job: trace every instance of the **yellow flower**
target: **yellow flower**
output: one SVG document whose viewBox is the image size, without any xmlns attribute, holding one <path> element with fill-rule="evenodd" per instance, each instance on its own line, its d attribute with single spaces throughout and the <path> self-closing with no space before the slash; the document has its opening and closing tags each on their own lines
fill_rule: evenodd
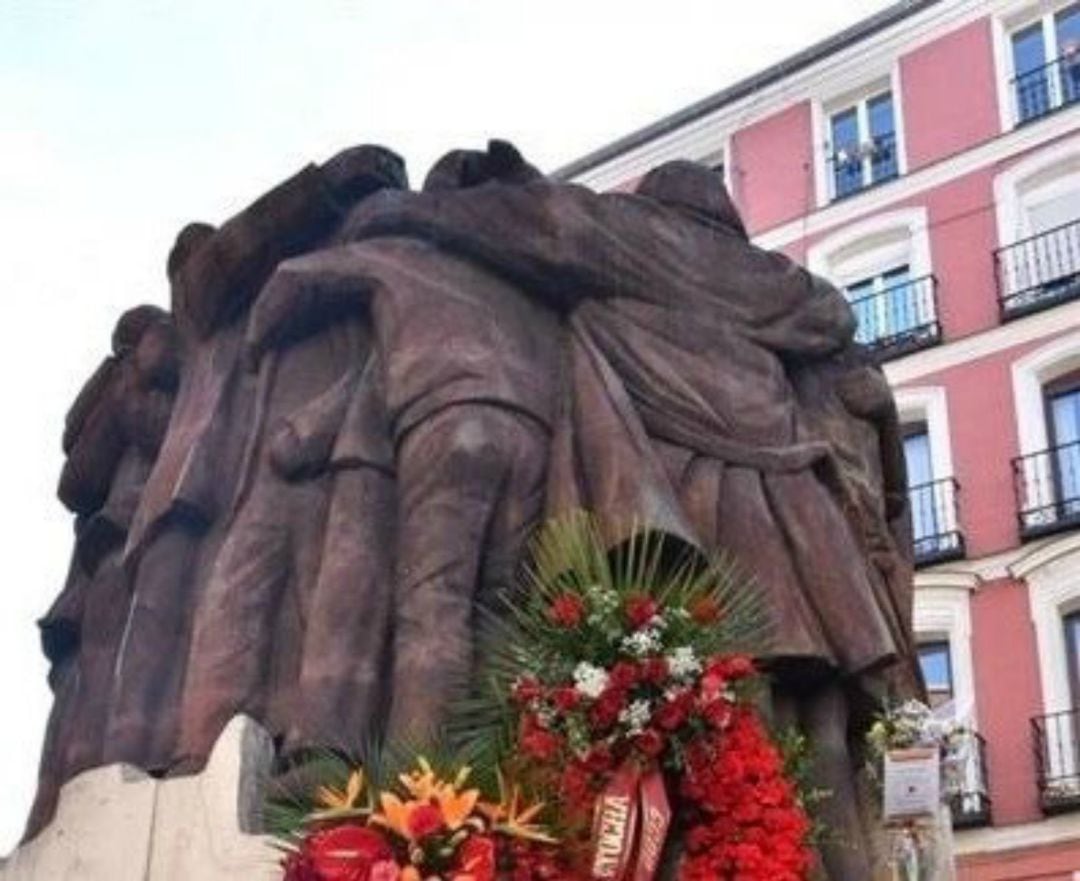
<svg viewBox="0 0 1080 881">
<path fill-rule="evenodd" d="M 354 809 L 364 787 L 364 777 L 362 769 L 358 768 L 351 772 L 344 790 L 329 786 L 320 786 L 316 792 L 316 799 L 321 807 L 334 811 Z"/>
<path fill-rule="evenodd" d="M 500 771 L 498 778 L 500 797 L 499 804 L 484 803 L 479 806 L 480 812 L 487 816 L 493 827 L 499 831 L 512 836 L 544 843 L 556 844 L 557 840 L 546 833 L 543 826 L 533 822 L 544 808 L 544 803 L 540 802 L 527 807 L 522 807 L 520 787 L 516 784 L 508 789 L 505 779 Z"/>
</svg>

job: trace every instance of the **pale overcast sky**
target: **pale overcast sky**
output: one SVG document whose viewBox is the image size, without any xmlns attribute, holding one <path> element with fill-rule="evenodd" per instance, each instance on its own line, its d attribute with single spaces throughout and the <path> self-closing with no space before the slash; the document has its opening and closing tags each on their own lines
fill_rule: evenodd
<svg viewBox="0 0 1080 881">
<path fill-rule="evenodd" d="M 308 161 L 320 161 L 350 143 L 382 142 L 406 156 L 413 182 L 448 148 L 482 145 L 490 135 L 511 138 L 534 163 L 548 171 L 888 6 L 880 0 L 758 0 L 752 3 L 612 0 L 381 0 L 129 0 L 0 0 L 0 268 L 7 319 L 0 323 L 0 395 L 6 427 L 0 439 L 5 489 L 0 528 L 5 576 L 0 599 L 0 692 L 4 705 L 0 744 L 0 855 L 16 842 L 32 797 L 40 744 L 50 701 L 34 623 L 62 586 L 71 548 L 70 518 L 54 498 L 64 411 L 106 352 L 113 324 L 122 310 L 141 302 L 167 303 L 164 260 L 176 231 L 192 218 L 219 222 Z"/>
</svg>

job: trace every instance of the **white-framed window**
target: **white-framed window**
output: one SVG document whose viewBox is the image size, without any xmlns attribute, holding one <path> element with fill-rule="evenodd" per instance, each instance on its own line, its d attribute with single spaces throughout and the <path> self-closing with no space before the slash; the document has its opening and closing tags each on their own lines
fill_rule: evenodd
<svg viewBox="0 0 1080 881">
<path fill-rule="evenodd" d="M 916 577 L 913 624 L 920 665 L 931 706 L 938 717 L 960 722 L 971 732 L 959 746 L 961 789 L 951 803 L 955 824 L 977 825 L 989 819 L 989 792 L 983 740 L 977 735 L 978 725 L 972 644 L 971 595 L 978 585 L 978 577 L 956 573 L 933 571 L 917 573 Z"/>
<path fill-rule="evenodd" d="M 1016 317 L 1080 295 L 1080 137 L 1074 137 L 1037 152 L 1007 169 L 995 178 L 994 185 L 999 242 L 995 257 L 1003 317 Z"/>
<path fill-rule="evenodd" d="M 813 103 L 813 125 L 817 157 L 817 203 L 821 206 L 897 177 L 906 171 L 899 68 L 895 65 L 866 81 L 860 88 Z"/>
<path fill-rule="evenodd" d="M 1013 461 L 1013 474 L 1016 492 L 1021 537 L 1028 539 L 1080 525 L 1080 333 L 1073 333 L 1051 342 L 1017 360 L 1012 367 L 1013 392 L 1017 416 L 1019 456 Z"/>
<path fill-rule="evenodd" d="M 954 703 L 955 689 L 951 656 L 951 644 L 949 639 L 935 635 L 918 642 L 917 649 L 920 667 L 925 684 L 930 707 L 935 710 L 940 710 L 947 705 Z"/>
<path fill-rule="evenodd" d="M 898 389 L 895 396 L 903 434 L 903 447 L 907 477 L 915 560 L 918 565 L 927 565 L 963 556 L 964 546 L 958 515 L 957 483 L 954 479 L 951 446 L 949 437 L 946 393 L 943 387 Z"/>
<path fill-rule="evenodd" d="M 996 52 L 1001 83 L 1000 91 L 1003 128 L 1009 128 L 1038 119 L 1060 108 L 1080 101 L 1080 4 L 1075 0 L 1044 0 L 1040 3 L 1027 4 L 1000 18 L 997 23 Z"/>
<path fill-rule="evenodd" d="M 920 665 L 932 705 L 942 716 L 973 724 L 976 718 L 973 659 L 971 643 L 971 621 L 970 600 L 973 584 L 956 584 L 921 573 L 916 576 L 913 623 Z"/>
<path fill-rule="evenodd" d="M 1075 796 L 1080 790 L 1080 731 L 1076 711 L 1080 698 L 1075 691 L 1075 650 L 1070 641 L 1080 608 L 1080 537 L 1071 535 L 1051 541 L 1010 567 L 1010 574 L 1027 582 L 1035 638 L 1042 695 L 1042 713 L 1035 720 L 1037 743 L 1041 756 L 1041 781 L 1044 804 L 1060 795 Z"/>
<path fill-rule="evenodd" d="M 810 270 L 828 278 L 845 292 L 858 322 L 856 337 L 858 341 L 888 356 L 898 355 L 937 341 L 941 337 L 936 308 L 936 284 L 931 271 L 926 211 L 922 208 L 912 208 L 883 214 L 843 229 L 812 246 L 808 251 L 807 262 Z"/>
</svg>

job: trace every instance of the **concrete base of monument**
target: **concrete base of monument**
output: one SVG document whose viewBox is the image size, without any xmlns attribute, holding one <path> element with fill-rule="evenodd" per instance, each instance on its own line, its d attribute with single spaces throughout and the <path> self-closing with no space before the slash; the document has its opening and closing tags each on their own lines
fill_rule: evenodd
<svg viewBox="0 0 1080 881">
<path fill-rule="evenodd" d="M 238 715 L 223 731 L 202 774 L 159 781 L 128 765 L 114 765 L 85 772 L 63 786 L 55 819 L 36 838 L 18 848 L 0 867 L 0 881 L 236 881 L 273 881 L 280 878 L 279 856 L 266 837 L 248 833 L 258 818 L 262 800 L 262 782 L 273 753 L 269 735 L 251 719 Z"/>
</svg>

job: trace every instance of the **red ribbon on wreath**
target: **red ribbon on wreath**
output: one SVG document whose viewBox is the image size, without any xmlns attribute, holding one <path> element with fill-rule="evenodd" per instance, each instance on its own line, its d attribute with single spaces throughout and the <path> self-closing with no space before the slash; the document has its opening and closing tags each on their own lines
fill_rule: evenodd
<svg viewBox="0 0 1080 881">
<path fill-rule="evenodd" d="M 654 764 L 643 773 L 638 765 L 629 762 L 621 766 L 596 802 L 592 840 L 592 878 L 600 881 L 654 881 L 671 821 L 671 811 L 662 774 Z"/>
</svg>

